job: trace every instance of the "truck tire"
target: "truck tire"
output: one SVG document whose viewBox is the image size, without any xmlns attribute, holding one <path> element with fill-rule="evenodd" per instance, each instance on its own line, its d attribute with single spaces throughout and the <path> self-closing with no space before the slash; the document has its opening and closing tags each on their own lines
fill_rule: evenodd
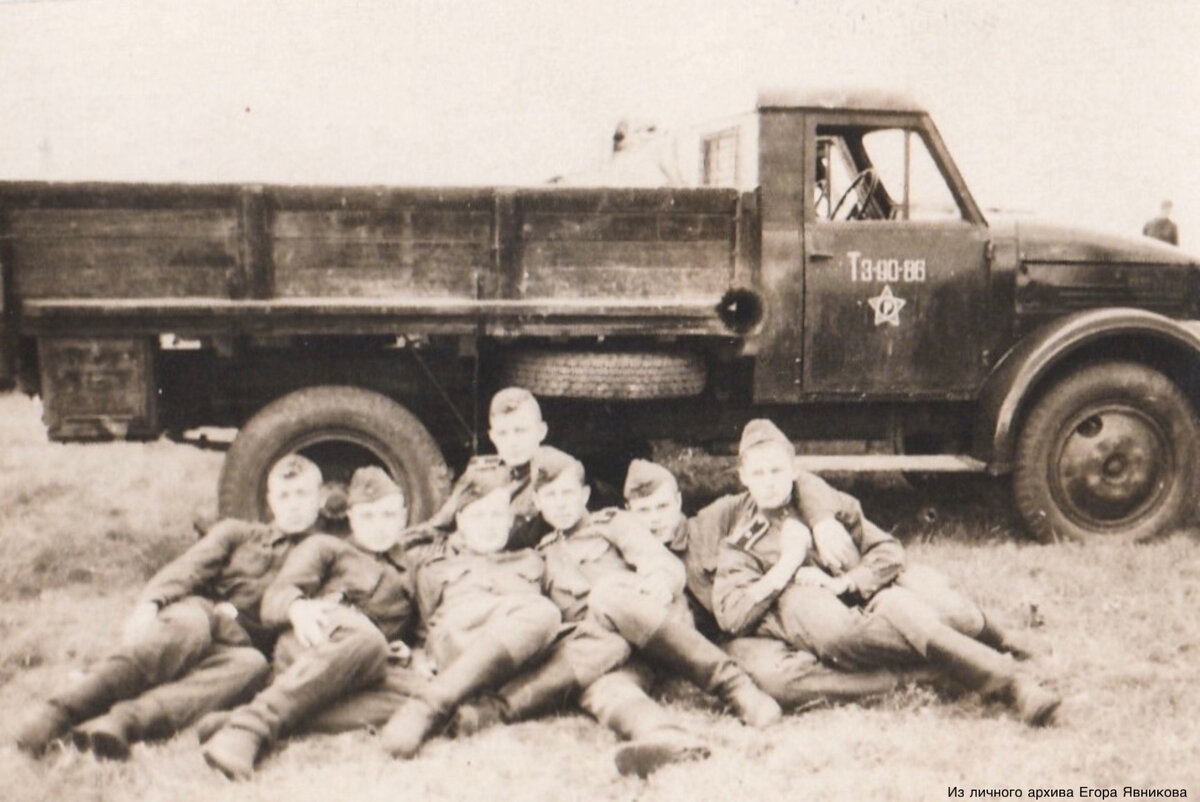
<svg viewBox="0 0 1200 802">
<path fill-rule="evenodd" d="M 438 444 L 419 420 L 401 405 L 380 394 L 351 386 L 318 386 L 295 391 L 268 404 L 240 429 L 225 457 L 219 484 L 219 509 L 221 516 L 253 520 L 269 520 L 269 511 L 266 502 L 266 477 L 272 465 L 287 453 L 299 452 L 315 460 L 321 467 L 326 480 L 347 483 L 354 468 L 367 464 L 382 465 L 404 490 L 408 504 L 410 524 L 422 521 L 434 513 L 448 493 L 450 474 Z"/>
<path fill-rule="evenodd" d="M 540 396 L 591 399 L 618 399 L 641 400 L 676 398 L 700 395 L 705 385 L 707 374 L 703 355 L 691 352 L 644 351 L 624 351 L 602 352 L 546 349 L 519 351 L 509 355 L 505 364 L 504 380 L 507 385 L 523 387 Z"/>
<path fill-rule="evenodd" d="M 1016 506 L 1034 536 L 1043 543 L 1064 539 L 1085 542 L 1134 542 L 1165 533 L 1179 525 L 1195 505 L 1194 494 L 1200 461 L 1197 444 L 1197 420 L 1191 404 L 1175 384 L 1159 371 L 1134 362 L 1114 361 L 1087 365 L 1061 379 L 1035 404 L 1020 433 L 1013 479 Z"/>
</svg>

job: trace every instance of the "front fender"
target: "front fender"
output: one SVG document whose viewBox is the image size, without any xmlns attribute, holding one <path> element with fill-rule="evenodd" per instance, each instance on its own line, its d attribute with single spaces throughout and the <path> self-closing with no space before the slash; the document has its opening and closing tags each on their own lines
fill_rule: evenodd
<svg viewBox="0 0 1200 802">
<path fill-rule="evenodd" d="M 1007 353 L 988 376 L 979 398 L 979 408 L 975 421 L 974 456 L 987 463 L 990 474 L 999 474 L 1011 471 L 1017 433 L 1016 428 L 1031 393 L 1055 366 L 1080 349 L 1107 339 L 1134 335 L 1162 342 L 1165 346 L 1185 350 L 1200 360 L 1200 322 L 1182 322 L 1145 310 L 1129 308 L 1103 308 L 1083 311 L 1060 318 L 1031 332 Z"/>
</svg>

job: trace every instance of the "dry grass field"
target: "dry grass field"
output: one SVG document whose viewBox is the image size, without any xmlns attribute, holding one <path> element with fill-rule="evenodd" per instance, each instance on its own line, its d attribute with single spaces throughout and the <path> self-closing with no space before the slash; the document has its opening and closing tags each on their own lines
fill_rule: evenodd
<svg viewBox="0 0 1200 802">
<path fill-rule="evenodd" d="M 1087 788 L 1180 788 L 1194 799 L 1200 792 L 1200 543 L 1186 533 L 1143 546 L 1041 546 L 1014 539 L 1014 526 L 1003 491 L 945 482 L 920 497 L 901 482 L 854 482 L 870 514 L 905 537 L 912 559 L 944 570 L 997 616 L 1054 644 L 1054 653 L 1032 667 L 1065 697 L 1057 726 L 1036 731 L 1023 727 L 997 706 L 917 688 L 868 705 L 819 708 L 792 715 L 768 731 L 752 731 L 688 697 L 670 702 L 714 747 L 707 762 L 667 768 L 646 781 L 619 777 L 611 764 L 614 737 L 579 714 L 524 724 L 463 741 L 435 740 L 411 763 L 385 758 L 367 733 L 296 739 L 264 761 L 252 783 L 232 784 L 207 769 L 190 732 L 163 743 L 137 747 L 127 764 L 103 763 L 69 749 L 32 762 L 12 747 L 13 727 L 25 705 L 55 688 L 99 656 L 114 639 L 137 588 L 156 568 L 192 541 L 192 517 L 213 512 L 220 454 L 173 444 L 58 445 L 46 442 L 35 401 L 5 394 L 0 406 L 0 799 L 142 802 L 201 800 L 592 800 L 947 800 L 949 788 L 982 789 L 1072 790 Z"/>
</svg>

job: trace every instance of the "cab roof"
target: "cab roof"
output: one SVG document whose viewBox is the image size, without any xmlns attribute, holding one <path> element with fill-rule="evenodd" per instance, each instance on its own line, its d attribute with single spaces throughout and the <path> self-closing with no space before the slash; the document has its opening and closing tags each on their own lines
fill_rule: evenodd
<svg viewBox="0 0 1200 802">
<path fill-rule="evenodd" d="M 757 109 L 849 109 L 859 111 L 882 111 L 886 112 L 927 113 L 925 108 L 908 95 L 897 92 L 873 89 L 794 89 L 783 88 L 779 89 L 765 89 L 758 93 Z"/>
</svg>

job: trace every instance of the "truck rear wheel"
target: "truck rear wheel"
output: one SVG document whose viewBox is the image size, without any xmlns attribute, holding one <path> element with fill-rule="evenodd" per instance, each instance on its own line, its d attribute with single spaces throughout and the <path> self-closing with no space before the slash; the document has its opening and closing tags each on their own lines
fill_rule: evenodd
<svg viewBox="0 0 1200 802">
<path fill-rule="evenodd" d="M 266 476 L 277 460 L 294 451 L 313 459 L 321 468 L 325 481 L 347 483 L 355 468 L 371 464 L 383 467 L 405 491 L 411 524 L 430 517 L 448 493 L 450 473 L 437 443 L 416 417 L 398 403 L 377 393 L 350 386 L 317 386 L 290 393 L 267 405 L 240 429 L 226 456 L 220 477 L 219 506 L 221 516 L 264 521 L 270 517 L 266 501 Z"/>
<path fill-rule="evenodd" d="M 1194 492 L 1200 461 L 1197 445 L 1197 421 L 1192 407 L 1178 387 L 1160 372 L 1137 363 L 1112 361 L 1085 366 L 1061 380 L 1036 403 L 1022 429 L 1017 449 L 1014 483 L 1015 504 L 1033 534 L 1044 543 L 1059 540 L 1126 542 L 1143 540 L 1166 532 L 1179 524 L 1195 505 Z"/>
<path fill-rule="evenodd" d="M 687 397 L 699 395 L 705 386 L 707 373 L 703 356 L 697 353 L 643 350 L 639 351 L 591 351 L 542 349 L 518 351 L 509 355 L 505 364 L 504 380 L 506 384 L 524 387 L 536 395 L 567 398 L 644 400 Z"/>
</svg>

